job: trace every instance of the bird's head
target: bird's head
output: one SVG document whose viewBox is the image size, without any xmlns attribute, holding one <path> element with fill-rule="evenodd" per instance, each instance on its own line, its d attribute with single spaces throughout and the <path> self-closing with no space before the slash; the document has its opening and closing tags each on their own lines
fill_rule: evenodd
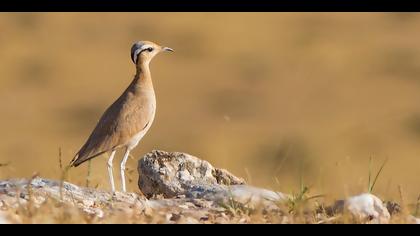
<svg viewBox="0 0 420 236">
<path fill-rule="evenodd" d="M 148 64 L 154 56 L 156 56 L 158 53 L 166 51 L 173 52 L 174 50 L 168 47 L 161 46 L 149 41 L 139 41 L 135 43 L 134 43 L 131 49 L 131 58 L 134 64 L 139 65 L 143 63 L 144 63 Z"/>
</svg>

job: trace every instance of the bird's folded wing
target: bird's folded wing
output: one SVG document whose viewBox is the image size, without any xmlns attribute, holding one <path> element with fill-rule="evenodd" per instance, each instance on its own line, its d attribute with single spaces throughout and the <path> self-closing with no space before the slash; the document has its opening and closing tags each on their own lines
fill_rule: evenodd
<svg viewBox="0 0 420 236">
<path fill-rule="evenodd" d="M 104 113 L 93 131 L 86 142 L 82 147 L 73 160 L 71 166 L 77 166 L 90 159 L 124 145 L 135 135 L 143 130 L 153 117 L 154 109 L 154 105 L 145 99 L 138 98 L 136 101 L 124 102 L 120 99 L 110 106 Z"/>
</svg>

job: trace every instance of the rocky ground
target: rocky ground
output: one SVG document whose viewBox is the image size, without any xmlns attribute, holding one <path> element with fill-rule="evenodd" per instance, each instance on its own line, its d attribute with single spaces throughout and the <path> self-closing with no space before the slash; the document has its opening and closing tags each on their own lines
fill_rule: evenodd
<svg viewBox="0 0 420 236">
<path fill-rule="evenodd" d="M 247 185 L 244 180 L 233 175 L 226 170 L 215 168 L 211 164 L 196 157 L 184 153 L 157 151 L 152 151 L 139 160 L 138 168 L 139 176 L 138 184 L 144 196 L 133 193 L 112 193 L 105 191 L 77 186 L 64 181 L 44 179 L 40 177 L 29 179 L 12 179 L 0 181 L 0 223 L 420 223 L 419 219 L 405 213 L 397 203 L 389 202 L 385 203 L 377 197 L 366 192 L 337 202 L 329 206 L 321 203 L 311 204 L 305 195 L 291 195 Z"/>
</svg>

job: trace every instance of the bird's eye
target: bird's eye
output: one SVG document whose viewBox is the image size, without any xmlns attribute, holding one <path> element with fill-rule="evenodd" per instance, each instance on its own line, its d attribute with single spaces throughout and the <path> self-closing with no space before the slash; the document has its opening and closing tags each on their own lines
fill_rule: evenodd
<svg viewBox="0 0 420 236">
<path fill-rule="evenodd" d="M 154 51 L 153 50 L 153 48 L 152 47 L 145 49 L 150 52 Z"/>
</svg>

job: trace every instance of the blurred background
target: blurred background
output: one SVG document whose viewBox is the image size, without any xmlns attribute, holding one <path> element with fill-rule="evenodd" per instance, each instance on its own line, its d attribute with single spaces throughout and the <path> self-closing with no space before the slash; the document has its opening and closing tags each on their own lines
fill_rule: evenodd
<svg viewBox="0 0 420 236">
<path fill-rule="evenodd" d="M 403 196 L 413 201 L 420 192 L 420 14 L 367 13 L 1 13 L 0 18 L 0 128 L 0 165 L 0 178 L 29 177 L 36 172 L 44 177 L 60 179 L 59 148 L 64 166 L 68 163 L 86 140 L 102 113 L 127 87 L 136 71 L 130 59 L 130 47 L 136 40 L 149 40 L 175 49 L 175 54 L 162 54 L 153 60 L 151 67 L 157 99 L 157 114 L 152 128 L 134 151 L 128 163 L 130 183 L 129 190 L 137 192 L 137 160 L 152 149 L 187 152 L 246 179 L 252 184 L 289 193 L 298 191 L 301 181 L 311 189 L 311 193 L 324 193 L 332 197 L 358 193 L 367 190 L 370 157 L 374 173 L 387 158 L 388 160 L 374 190 L 386 199 Z M 92 160 L 91 185 L 103 189 L 109 189 L 106 167 L 106 156 Z M 88 166 L 84 165 L 70 171 L 68 180 L 77 184 L 85 184 Z M 120 161 L 122 153 L 118 153 L 116 163 Z M 119 170 L 115 175 L 119 187 Z"/>
</svg>

